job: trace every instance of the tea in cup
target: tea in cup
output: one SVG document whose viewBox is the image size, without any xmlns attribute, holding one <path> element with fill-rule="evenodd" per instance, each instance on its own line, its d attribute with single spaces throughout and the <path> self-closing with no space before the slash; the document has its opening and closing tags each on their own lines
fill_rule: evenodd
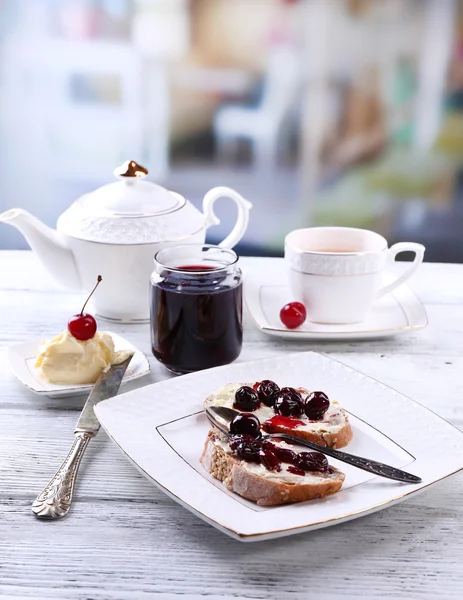
<svg viewBox="0 0 463 600">
<path fill-rule="evenodd" d="M 411 277 L 423 260 L 425 248 L 421 244 L 410 242 L 395 243 L 390 249 L 385 238 L 377 233 L 368 230 L 344 227 L 316 227 L 291 231 L 285 238 L 285 257 L 289 270 L 289 282 L 295 300 L 302 302 L 307 310 L 308 319 L 313 322 L 337 324 L 346 324 L 359 322 L 365 319 L 375 300 L 394 290 Z M 404 273 L 391 283 L 383 285 L 383 276 L 394 261 L 398 254 L 407 251 L 415 252 L 415 257 Z"/>
</svg>

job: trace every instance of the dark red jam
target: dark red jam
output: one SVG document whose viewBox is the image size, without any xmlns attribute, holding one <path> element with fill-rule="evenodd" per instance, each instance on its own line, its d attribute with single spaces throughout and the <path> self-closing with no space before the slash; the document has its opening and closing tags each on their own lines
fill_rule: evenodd
<svg viewBox="0 0 463 600">
<path fill-rule="evenodd" d="M 231 437 L 229 441 L 230 448 L 238 457 L 247 462 L 251 462 L 261 464 L 268 470 L 277 472 L 281 472 L 281 462 L 289 463 L 288 471 L 294 474 L 303 476 L 306 471 L 331 473 L 332 471 L 325 456 L 318 452 L 302 452 L 298 454 L 292 450 L 276 445 L 269 441 L 260 441 L 249 435 L 245 434 L 238 434 Z"/>
<path fill-rule="evenodd" d="M 230 429 L 232 436 L 229 441 L 230 447 L 235 454 L 244 461 L 262 464 L 267 470 L 281 472 L 281 463 L 286 463 L 290 465 L 287 470 L 293 474 L 303 476 L 307 471 L 329 473 L 334 473 L 324 454 L 317 452 L 303 452 L 297 453 L 289 448 L 279 446 L 268 440 L 259 440 L 261 428 L 268 433 L 278 433 L 279 428 L 293 430 L 300 426 L 305 426 L 308 422 L 294 417 L 302 415 L 314 420 L 321 420 L 329 407 L 328 397 L 322 392 L 314 392 L 308 396 L 307 401 L 303 401 L 301 394 L 308 392 L 303 388 L 296 389 L 288 387 L 280 388 L 272 380 L 264 380 L 259 382 L 255 382 L 253 386 L 243 386 L 236 391 L 234 404 L 234 408 L 244 411 L 254 411 L 262 403 L 274 408 L 276 415 L 261 424 L 255 415 L 243 413 L 237 415 L 232 422 Z"/>
<path fill-rule="evenodd" d="M 159 282 L 150 284 L 151 324 L 152 349 L 154 356 L 169 369 L 177 373 L 185 373 L 231 363 L 240 355 L 243 331 L 242 320 L 242 283 L 239 275 L 226 273 L 206 265 L 179 266 L 176 270 L 163 273 Z"/>
<path fill-rule="evenodd" d="M 262 424 L 262 428 L 269 433 L 274 432 L 275 428 L 280 427 L 284 427 L 290 429 L 294 429 L 300 425 L 304 426 L 306 424 L 304 421 L 290 417 L 280 415 L 276 415 Z"/>
<path fill-rule="evenodd" d="M 290 465 L 287 470 L 291 473 L 296 475 L 303 476 L 305 475 L 305 471 L 302 469 L 296 466 Z"/>
</svg>

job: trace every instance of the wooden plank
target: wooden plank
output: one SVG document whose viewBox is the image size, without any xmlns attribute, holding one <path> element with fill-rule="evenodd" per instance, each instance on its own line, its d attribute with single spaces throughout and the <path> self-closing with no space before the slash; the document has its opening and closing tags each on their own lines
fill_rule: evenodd
<svg viewBox="0 0 463 600">
<path fill-rule="evenodd" d="M 463 396 L 463 380 L 461 376 L 463 369 L 463 360 L 462 356 L 420 354 L 408 356 L 399 354 L 353 353 L 333 353 L 324 352 L 328 356 L 387 384 L 429 408 L 457 426 L 463 424 L 463 405 L 460 400 Z M 46 419 L 49 410 L 55 415 L 61 416 L 64 411 L 76 411 L 82 408 L 86 398 L 81 396 L 60 399 L 37 395 L 27 389 L 16 379 L 5 365 L 5 349 L 0 349 L 0 362 L 4 367 L 0 372 L 0 408 L 17 409 L 22 407 L 38 417 L 39 412 Z M 152 371 L 147 377 L 133 382 L 124 387 L 122 391 L 128 391 L 172 376 L 152 358 Z M 247 353 L 241 360 L 266 357 L 273 353 L 255 351 Z"/>
<path fill-rule="evenodd" d="M 463 505 L 458 501 L 463 491 L 463 474 L 454 476 L 404 503 L 368 517 L 312 533 L 274 541 L 247 545 L 231 540 L 173 502 L 137 472 L 102 432 L 90 445 L 78 481 L 75 506 L 70 516 L 60 523 L 43 523 L 32 518 L 30 503 L 69 449 L 77 413 L 86 398 L 53 400 L 34 395 L 15 380 L 5 361 L 7 345 L 35 337 L 50 337 L 65 327 L 68 317 L 79 308 L 83 295 L 62 290 L 47 276 L 29 252 L 0 252 L 0 428 L 0 598 L 57 598 L 65 600 L 137 598 L 214 598 L 353 599 L 361 595 L 376 600 L 394 597 L 415 599 L 460 598 L 463 585 Z M 423 265 L 411 285 L 425 302 L 431 324 L 426 330 L 395 339 L 350 343 L 292 343 L 263 335 L 254 327 L 248 314 L 245 320 L 245 343 L 240 361 L 304 350 L 321 351 L 400 390 L 463 429 L 461 338 L 463 330 L 463 265 Z M 124 335 L 150 356 L 149 326 L 110 326 L 116 332 Z M 148 378 L 130 384 L 130 389 L 166 378 L 168 373 L 151 357 L 152 372 Z M 269 259 L 242 259 L 244 267 L 261 264 Z"/>
<path fill-rule="evenodd" d="M 104 598 L 106 593 L 150 593 L 157 592 L 238 595 L 250 598 L 327 598 L 353 596 L 361 590 L 365 598 L 391 597 L 410 598 L 459 598 L 463 584 L 463 545 L 453 540 L 461 540 L 463 533 L 463 511 L 461 503 L 455 502 L 456 477 L 409 502 L 352 522 L 295 537 L 247 545 L 231 540 L 172 502 L 156 503 L 90 502 L 76 506 L 73 515 L 64 521 L 52 524 L 35 521 L 28 511 L 28 503 L 7 502 L 3 504 L 3 525 L 0 535 L 0 548 L 4 551 L 2 563 L 3 593 L 10 588 L 39 591 L 47 588 L 62 600 L 79 597 Z"/>
<path fill-rule="evenodd" d="M 330 342 L 292 341 L 266 335 L 258 330 L 247 312 L 244 319 L 245 331 L 244 337 L 245 345 L 240 360 L 250 360 L 256 357 L 291 351 L 310 350 L 344 353 L 359 352 L 371 352 L 401 354 L 443 354 L 458 356 L 461 352 L 461 332 L 463 332 L 463 303 L 445 305 L 431 304 L 426 306 L 430 325 L 424 329 L 390 338 L 364 341 L 345 341 Z M 78 296 L 70 295 L 62 296 L 52 292 L 45 293 L 29 292 L 7 292 L 2 295 L 1 302 L 2 310 L 0 314 L 0 347 L 29 340 L 33 338 L 46 339 L 53 337 L 66 328 L 69 316 L 75 313 L 81 300 Z M 149 325 L 107 324 L 100 320 L 100 330 L 109 329 L 135 343 L 146 355 L 151 356 Z"/>
<path fill-rule="evenodd" d="M 36 256 L 31 251 L 0 251 L 1 290 L 6 291 L 14 290 L 23 291 L 56 291 L 63 295 L 71 295 L 75 293 L 59 285 L 44 269 Z M 410 281 L 410 285 L 416 292 L 424 303 L 463 303 L 463 264 L 453 264 L 424 263 Z M 261 269 L 276 259 L 270 258 L 241 257 L 240 264 L 245 271 L 255 267 Z M 404 263 L 397 263 L 396 268 L 399 273 L 405 267 Z M 76 294 L 81 298 L 84 294 Z"/>
<path fill-rule="evenodd" d="M 0 490 L 0 498 L 14 496 L 27 497 L 32 501 L 54 473 L 66 455 L 72 443 L 76 416 L 72 412 L 50 411 L 39 415 L 25 409 L 15 410 L 3 409 L 1 413 L 2 429 L 3 433 L 0 439 L 0 455 L 2 459 L 0 466 L 0 476 L 2 483 Z M 128 462 L 119 449 L 108 440 L 106 435 L 102 430 L 96 439 L 92 440 L 83 460 L 76 490 L 78 498 L 128 498 L 133 499 L 157 497 L 159 494 L 148 481 L 141 477 L 132 465 Z M 463 430 L 463 420 L 459 419 L 459 425 Z"/>
</svg>

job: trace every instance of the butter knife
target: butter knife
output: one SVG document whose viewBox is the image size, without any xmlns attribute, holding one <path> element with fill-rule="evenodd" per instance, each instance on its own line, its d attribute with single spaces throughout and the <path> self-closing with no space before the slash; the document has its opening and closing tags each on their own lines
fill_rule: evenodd
<svg viewBox="0 0 463 600">
<path fill-rule="evenodd" d="M 75 439 L 69 453 L 58 470 L 47 485 L 32 504 L 32 511 L 38 518 L 52 520 L 64 517 L 70 511 L 75 481 L 82 456 L 91 438 L 96 436 L 100 428 L 100 424 L 94 411 L 94 406 L 101 401 L 116 396 L 127 368 L 133 356 L 132 352 L 127 354 L 127 358 L 123 361 L 110 367 L 107 371 L 102 373 L 95 384 L 82 410 L 74 431 Z"/>
</svg>

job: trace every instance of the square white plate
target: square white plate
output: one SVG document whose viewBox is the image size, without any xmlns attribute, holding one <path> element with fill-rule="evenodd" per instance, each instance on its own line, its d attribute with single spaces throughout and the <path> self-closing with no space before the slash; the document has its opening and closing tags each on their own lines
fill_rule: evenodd
<svg viewBox="0 0 463 600">
<path fill-rule="evenodd" d="M 283 259 L 275 259 L 270 267 L 268 263 L 260 269 L 247 271 L 244 289 L 246 305 L 258 328 L 265 333 L 283 338 L 315 340 L 358 339 L 367 339 L 393 336 L 425 327 L 428 323 L 426 312 L 421 302 L 407 285 L 401 286 L 375 303 L 365 321 L 356 324 L 336 325 L 313 323 L 308 320 L 297 329 L 289 330 L 280 321 L 279 314 L 282 307 L 294 299 L 287 283 L 287 268 Z M 394 278 L 392 274 L 387 273 L 384 278 L 388 281 Z"/>
<path fill-rule="evenodd" d="M 94 385 L 90 384 L 72 385 L 56 384 L 50 383 L 40 378 L 34 366 L 37 349 L 42 340 L 37 339 L 8 347 L 8 357 L 11 368 L 15 376 L 27 387 L 36 394 L 59 398 L 81 394 L 89 394 Z M 148 374 L 150 370 L 150 364 L 144 353 L 128 341 L 115 333 L 109 332 L 113 339 L 116 351 L 123 350 L 133 350 L 135 354 L 130 363 L 121 385 Z"/>
<path fill-rule="evenodd" d="M 400 501 L 463 468 L 463 434 L 447 422 L 417 403 L 383 384 L 323 355 L 308 352 L 225 366 L 180 377 L 135 390 L 100 403 L 95 409 L 99 419 L 109 435 L 138 469 L 176 501 L 222 531 L 239 540 L 250 541 L 273 538 L 327 526 L 368 514 Z M 226 490 L 222 484 L 208 476 L 199 462 L 208 427 L 202 408 L 204 399 L 214 390 L 225 383 L 257 380 L 272 378 L 280 385 L 320 389 L 339 401 L 351 414 L 354 438 L 346 450 L 400 467 L 422 477 L 423 482 L 417 485 L 403 484 L 377 477 L 329 459 L 346 474 L 346 480 L 340 492 L 325 499 L 276 507 L 259 507 Z"/>
</svg>

